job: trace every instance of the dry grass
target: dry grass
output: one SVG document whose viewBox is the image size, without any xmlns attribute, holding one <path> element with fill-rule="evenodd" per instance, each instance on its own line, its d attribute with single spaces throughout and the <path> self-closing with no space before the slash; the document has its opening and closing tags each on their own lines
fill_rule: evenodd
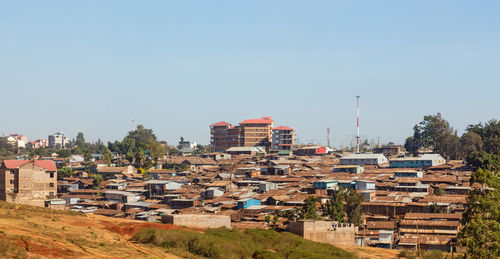
<svg viewBox="0 0 500 259">
<path fill-rule="evenodd" d="M 130 258 L 176 258 L 176 256 L 167 253 L 163 250 L 155 247 L 150 247 L 128 241 L 138 230 L 148 227 L 157 227 L 161 229 L 166 227 L 166 225 L 147 223 L 123 219 L 116 219 L 95 215 L 83 215 L 79 213 L 68 211 L 62 211 L 24 205 L 17 205 L 0 202 L 0 258 Z"/>
</svg>

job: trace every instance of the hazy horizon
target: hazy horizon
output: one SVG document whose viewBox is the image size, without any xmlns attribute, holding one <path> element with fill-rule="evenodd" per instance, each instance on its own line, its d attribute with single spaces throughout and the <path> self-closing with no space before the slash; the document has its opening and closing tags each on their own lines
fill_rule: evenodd
<svg viewBox="0 0 500 259">
<path fill-rule="evenodd" d="M 175 145 L 180 137 L 203 144 L 210 143 L 209 125 L 220 120 L 236 124 L 245 119 L 272 116 L 276 124 L 294 127 L 300 142 L 326 144 L 326 128 L 331 127 L 332 146 L 348 145 L 356 131 L 356 95 L 361 95 L 361 136 L 379 143 L 394 142 L 400 144 L 411 134 L 413 125 L 422 120 L 424 115 L 440 113 L 461 134 L 467 125 L 500 118 L 500 75 L 498 71 L 500 60 L 500 1 L 471 2 L 467 1 L 251 1 L 180 2 L 172 1 L 126 2 L 120 1 L 0 1 L 0 86 L 3 93 L 2 134 L 22 133 L 33 140 L 61 131 L 73 140 L 78 132 L 84 132 L 87 141 L 100 139 L 106 142 L 122 139 L 132 127 L 132 120 L 153 130 L 159 139 Z"/>
</svg>

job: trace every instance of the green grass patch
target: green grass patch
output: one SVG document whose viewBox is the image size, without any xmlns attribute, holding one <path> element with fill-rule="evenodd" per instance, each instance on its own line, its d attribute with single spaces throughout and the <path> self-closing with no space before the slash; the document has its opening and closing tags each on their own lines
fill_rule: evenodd
<svg viewBox="0 0 500 259">
<path fill-rule="evenodd" d="M 235 229 L 220 228 L 208 230 L 204 233 L 185 231 L 176 229 L 168 230 L 160 230 L 149 228 L 138 231 L 132 239 L 132 241 L 161 247 L 178 254 L 186 255 L 186 253 L 194 257 L 217 258 L 355 258 L 355 255 L 351 253 L 331 245 L 306 240 L 296 235 L 289 233 L 279 233 L 272 230 L 250 229 L 242 231 Z"/>
</svg>

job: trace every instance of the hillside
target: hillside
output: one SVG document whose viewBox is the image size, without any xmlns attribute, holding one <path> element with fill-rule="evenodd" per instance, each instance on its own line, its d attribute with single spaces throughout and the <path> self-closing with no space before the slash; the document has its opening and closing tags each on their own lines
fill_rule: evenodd
<svg viewBox="0 0 500 259">
<path fill-rule="evenodd" d="M 208 258 L 225 258 L 229 259 L 248 258 L 287 258 L 291 259 L 296 258 L 357 258 L 354 254 L 331 245 L 306 240 L 294 234 L 288 232 L 280 233 L 272 230 L 256 229 L 251 229 L 243 230 L 222 228 L 207 230 L 203 233 L 183 231 L 175 229 L 167 230 L 149 229 L 140 229 L 132 239 L 141 243 L 150 244 L 167 249 L 184 257 L 190 257 L 197 258 L 201 256 Z"/>
<path fill-rule="evenodd" d="M 51 258 L 55 257 L 66 258 L 124 258 L 128 257 L 143 258 L 179 258 L 171 254 L 166 253 L 164 249 L 141 245 L 129 241 L 136 231 L 143 228 L 171 229 L 176 227 L 171 225 L 155 224 L 121 219 L 117 219 L 94 215 L 83 215 L 69 211 L 60 211 L 37 207 L 11 204 L 0 202 L 0 258 L 10 257 L 21 258 Z"/>
<path fill-rule="evenodd" d="M 259 250 L 258 255 L 264 255 L 260 258 L 280 258 L 273 253 L 284 251 L 289 251 L 297 253 L 308 249 L 315 252 L 309 254 L 322 253 L 327 250 L 335 258 L 346 258 L 359 256 L 365 258 L 395 258 L 398 252 L 388 250 L 363 248 L 349 249 L 345 248 L 339 249 L 328 245 L 311 242 L 289 233 L 276 233 L 272 231 L 238 232 L 240 231 L 220 230 L 202 232 L 165 224 L 146 223 L 146 222 L 112 218 L 96 215 L 83 215 L 69 211 L 61 211 L 23 205 L 17 205 L 0 202 L 0 258 L 58 258 L 180 258 L 173 253 L 185 257 L 199 257 L 199 254 L 194 254 L 181 245 L 183 241 L 189 243 L 190 239 L 196 239 L 198 244 L 206 241 L 224 256 L 219 241 L 223 241 L 223 249 L 236 249 L 240 253 Z M 177 240 L 178 247 L 171 242 L 165 245 L 165 236 L 160 239 L 152 239 L 151 236 L 161 232 L 155 230 L 165 230 Z M 241 244 L 247 244 L 245 248 L 240 248 Z M 270 249 L 269 243 L 277 248 Z M 295 250 L 286 246 L 296 246 Z M 259 245 L 267 241 L 268 245 Z"/>
</svg>

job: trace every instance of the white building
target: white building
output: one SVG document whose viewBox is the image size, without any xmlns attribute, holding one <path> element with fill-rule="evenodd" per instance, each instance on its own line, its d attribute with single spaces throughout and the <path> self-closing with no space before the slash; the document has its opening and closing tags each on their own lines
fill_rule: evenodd
<svg viewBox="0 0 500 259">
<path fill-rule="evenodd" d="M 178 148 L 181 149 L 194 149 L 197 145 L 197 143 L 196 142 L 184 141 L 179 141 Z"/>
<path fill-rule="evenodd" d="M 375 183 L 374 181 L 364 180 L 357 180 L 356 182 L 355 189 L 358 190 L 374 190 L 375 188 Z"/>
<path fill-rule="evenodd" d="M 63 132 L 59 132 L 48 136 L 48 147 L 50 148 L 54 148 L 58 147 L 65 148 L 69 147 L 71 141 L 69 138 L 65 137 Z"/>
<path fill-rule="evenodd" d="M 343 165 L 377 165 L 379 166 L 388 163 L 388 159 L 382 154 L 352 154 L 344 157 L 340 158 L 340 164 Z"/>
<path fill-rule="evenodd" d="M 15 134 L 12 134 L 7 137 L 7 142 L 12 145 L 18 148 L 25 148 L 27 143 L 28 143 L 28 139 L 27 136 Z"/>
</svg>

